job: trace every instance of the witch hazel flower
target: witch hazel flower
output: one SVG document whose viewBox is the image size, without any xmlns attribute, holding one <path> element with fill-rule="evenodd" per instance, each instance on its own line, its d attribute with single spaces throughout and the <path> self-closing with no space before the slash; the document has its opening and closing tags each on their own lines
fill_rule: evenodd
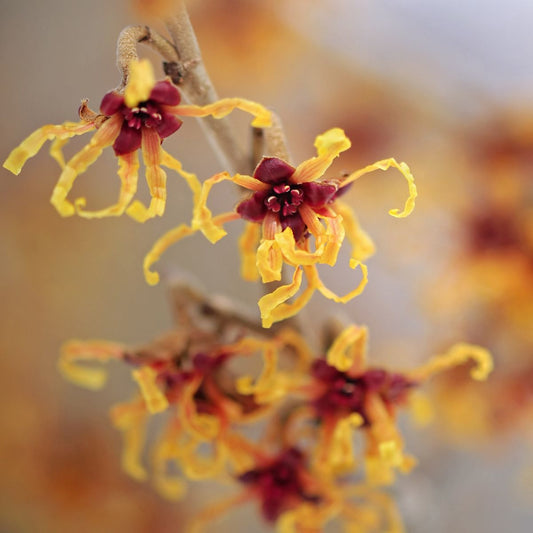
<svg viewBox="0 0 533 533">
<path fill-rule="evenodd" d="M 125 212 L 140 223 L 150 218 L 163 215 L 166 201 L 166 173 L 161 166 L 172 169 L 185 179 L 195 198 L 199 195 L 201 186 L 196 176 L 183 170 L 181 163 L 161 147 L 163 140 L 175 133 L 182 125 L 181 117 L 209 117 L 222 118 L 237 108 L 253 114 L 253 126 L 264 127 L 270 125 L 270 113 L 259 104 L 240 98 L 228 98 L 203 106 L 180 104 L 181 98 L 179 91 L 169 80 L 156 81 L 149 60 L 134 61 L 130 62 L 128 81 L 122 92 L 112 91 L 106 94 L 102 100 L 99 113 L 89 110 L 86 100 L 82 102 L 79 113 L 81 119 L 80 123 L 66 122 L 60 125 L 49 125 L 39 128 L 13 150 L 4 163 L 5 168 L 18 175 L 28 159 L 36 155 L 47 140 L 53 141 L 50 150 L 51 155 L 60 164 L 62 171 L 52 194 L 51 202 L 60 214 L 65 217 L 77 214 L 85 218 L 100 218 L 110 216 L 119 216 Z M 107 208 L 91 211 L 85 209 L 86 202 L 85 198 L 77 198 L 73 203 L 67 199 L 77 177 L 88 169 L 110 145 L 119 163 L 118 175 L 121 181 L 121 188 L 117 202 Z M 137 191 L 139 163 L 138 152 L 140 148 L 152 201 L 148 207 L 137 201 L 131 203 Z M 65 163 L 62 148 L 71 137 L 86 133 L 96 131 L 88 144 Z"/>
<path fill-rule="evenodd" d="M 270 339 L 245 336 L 234 342 L 225 343 L 207 331 L 195 328 L 190 331 L 185 330 L 174 332 L 142 348 L 131 349 L 122 344 L 98 340 L 89 341 L 71 340 L 63 346 L 59 363 L 62 374 L 72 382 L 89 389 L 97 389 L 103 386 L 107 377 L 105 369 L 85 363 L 121 361 L 131 367 L 131 374 L 140 392 L 130 401 L 117 404 L 111 409 L 111 418 L 114 425 L 123 434 L 122 468 L 134 479 L 145 481 L 149 475 L 142 458 L 146 440 L 146 426 L 151 416 L 166 412 L 167 422 L 163 432 L 152 450 L 152 476 L 155 486 L 162 495 L 170 499 L 179 499 L 187 489 L 183 476 L 170 473 L 170 465 L 176 464 L 187 479 L 203 479 L 216 477 L 223 472 L 230 455 L 224 439 L 236 424 L 249 423 L 268 415 L 275 402 L 271 395 L 269 403 L 256 401 L 255 395 L 237 389 L 227 366 L 233 358 L 262 354 L 266 369 L 252 390 L 259 396 L 263 383 L 269 379 L 270 369 L 274 367 L 282 350 L 289 348 L 298 355 L 299 367 L 303 366 L 307 353 L 297 353 L 297 346 L 292 346 L 292 332 L 282 332 Z M 210 446 L 212 453 L 208 457 L 204 452 L 205 445 Z"/>
<path fill-rule="evenodd" d="M 316 455 L 316 463 L 332 470 L 350 469 L 355 462 L 347 458 L 346 450 L 352 450 L 353 428 L 363 431 L 366 448 L 365 453 L 365 468 L 368 481 L 375 485 L 393 483 L 395 469 L 406 473 L 416 464 L 416 460 L 404 452 L 403 440 L 397 426 L 397 409 L 409 407 L 422 423 L 430 417 L 429 406 L 419 395 L 415 395 L 415 389 L 435 374 L 472 360 L 475 364 L 470 374 L 475 380 L 484 381 L 493 369 L 492 359 L 488 351 L 478 346 L 464 343 L 456 344 L 445 354 L 434 357 L 419 368 L 405 372 L 394 372 L 378 367 L 367 367 L 365 362 L 367 332 L 366 328 L 353 325 L 346 328 L 335 340 L 324 359 L 316 359 L 311 367 L 312 383 L 305 391 L 309 394 L 311 411 L 320 423 L 320 435 Z"/>
<path fill-rule="evenodd" d="M 235 479 L 241 490 L 228 498 L 208 507 L 194 518 L 187 532 L 192 533 L 202 533 L 207 525 L 232 508 L 239 507 L 248 502 L 255 502 L 259 507 L 264 521 L 276 527 L 276 531 L 283 533 L 323 531 L 330 522 L 338 521 L 344 530 L 365 533 L 377 533 L 384 530 L 399 533 L 404 531 L 401 518 L 393 502 L 387 495 L 367 486 L 353 484 L 348 487 L 313 467 L 308 451 L 302 447 L 286 443 L 273 452 L 250 442 L 238 435 L 230 435 L 226 442 L 229 453 L 240 456 L 241 463 L 248 465 L 235 474 Z"/>
<path fill-rule="evenodd" d="M 260 277 L 263 283 L 282 280 L 283 264 L 294 268 L 293 280 L 260 299 L 259 304 L 264 327 L 294 315 L 304 307 L 316 290 L 336 302 L 347 302 L 362 292 L 367 280 L 367 269 L 363 261 L 374 252 L 374 244 L 360 226 L 353 210 L 339 198 L 356 179 L 377 169 L 397 168 L 408 181 L 409 195 L 403 210 L 393 209 L 390 214 L 396 217 L 406 217 L 413 209 L 417 192 L 413 177 L 407 165 L 392 158 L 380 161 L 341 178 L 327 179 L 325 174 L 336 157 L 352 145 L 341 129 L 333 128 L 316 138 L 317 156 L 305 161 L 296 167 L 276 157 L 264 157 L 251 176 L 237 174 L 232 176 L 225 171 L 205 180 L 195 209 L 191 227 L 183 225 L 162 236 L 147 255 L 144 262 L 145 276 L 150 284 L 158 283 L 159 276 L 150 268 L 171 244 L 199 230 L 214 244 L 227 234 L 223 226 L 232 220 L 241 219 L 247 223 L 240 241 L 242 260 L 242 276 L 252 282 Z M 318 264 L 334 265 L 346 236 L 353 247 L 349 267 L 362 269 L 362 279 L 356 288 L 341 297 L 322 284 L 317 269 Z M 212 186 L 223 181 L 231 181 L 252 193 L 237 205 L 234 211 L 214 216 L 206 205 Z M 305 275 L 307 286 L 297 297 Z M 293 303 L 285 303 L 294 296 Z"/>
<path fill-rule="evenodd" d="M 313 462 L 323 475 L 334 476 L 352 472 L 357 466 L 359 453 L 354 448 L 354 431 L 361 434 L 365 449 L 363 455 L 367 481 L 372 485 L 388 485 L 394 481 L 395 471 L 406 473 L 414 467 L 416 460 L 404 451 L 404 442 L 397 424 L 398 410 L 408 409 L 419 423 L 427 423 L 431 417 L 431 405 L 418 390 L 433 375 L 462 364 L 474 362 L 470 374 L 474 380 L 484 381 L 493 369 L 491 354 L 479 346 L 463 343 L 456 344 L 445 353 L 434 357 L 418 368 L 407 371 L 392 371 L 386 368 L 366 366 L 367 328 L 353 325 L 345 328 L 334 340 L 324 357 L 315 358 L 307 356 L 301 360 L 309 365 L 298 373 L 281 370 L 269 364 L 269 381 L 254 389 L 241 379 L 237 383 L 237 389 L 242 393 L 253 394 L 259 405 L 270 402 L 277 397 L 292 397 L 301 401 L 290 419 L 290 427 L 309 425 L 316 444 L 313 451 Z M 304 339 L 293 330 L 290 343 L 303 353 L 309 352 Z M 268 387 L 268 396 L 262 391 Z"/>
</svg>

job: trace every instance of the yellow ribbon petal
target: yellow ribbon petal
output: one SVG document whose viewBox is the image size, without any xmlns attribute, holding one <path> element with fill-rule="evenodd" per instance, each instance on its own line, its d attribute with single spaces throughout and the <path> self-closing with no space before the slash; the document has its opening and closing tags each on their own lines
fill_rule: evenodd
<svg viewBox="0 0 533 533">
<path fill-rule="evenodd" d="M 142 395 L 146 403 L 148 411 L 153 414 L 166 410 L 168 406 L 168 400 L 156 384 L 157 373 L 151 367 L 145 367 L 133 371 L 132 374 L 134 379 L 138 384 L 141 390 Z"/>
<path fill-rule="evenodd" d="M 181 105 L 174 107 L 174 112 L 181 116 L 205 117 L 210 115 L 218 119 L 225 117 L 235 109 L 239 109 L 254 115 L 251 125 L 258 128 L 270 127 L 272 123 L 271 112 L 261 105 L 255 102 L 241 98 L 225 98 L 204 106 L 192 105 Z"/>
<path fill-rule="evenodd" d="M 51 147 L 51 155 L 59 162 L 60 166 L 64 167 L 64 160 L 60 153 L 60 149 L 64 142 L 74 136 L 86 133 L 95 129 L 95 125 L 92 123 L 81 122 L 77 123 L 71 122 L 66 122 L 60 125 L 44 125 L 22 141 L 20 145 L 13 149 L 2 166 L 17 176 L 20 173 L 26 161 L 37 154 L 47 140 L 60 140 L 62 144 L 56 144 Z"/>
<path fill-rule="evenodd" d="M 279 245 L 276 240 L 267 239 L 263 239 L 258 248 L 256 254 L 256 263 L 257 269 L 261 277 L 263 283 L 267 283 L 281 280 L 281 275 L 283 264 L 283 256 Z"/>
<path fill-rule="evenodd" d="M 339 371 L 344 372 L 351 368 L 355 363 L 360 364 L 365 356 L 367 335 L 368 331 L 366 327 L 360 327 L 356 325 L 350 325 L 339 334 L 328 351 L 327 356 L 328 365 L 335 366 Z"/>
<path fill-rule="evenodd" d="M 341 186 L 345 186 L 366 174 L 377 170 L 381 170 L 385 171 L 391 167 L 397 168 L 407 181 L 409 194 L 402 211 L 396 208 L 388 211 L 390 215 L 398 218 L 402 218 L 408 216 L 414 208 L 417 195 L 417 190 L 413 176 L 407 164 L 403 162 L 399 163 L 393 158 L 390 158 L 378 161 L 359 170 L 354 172 L 348 176 L 342 181 Z"/>
<path fill-rule="evenodd" d="M 322 177 L 333 161 L 342 152 L 350 148 L 351 143 L 341 128 L 333 128 L 316 137 L 315 144 L 317 151 L 317 156 L 301 163 L 296 169 L 291 179 L 295 183 L 301 183 L 314 181 Z"/>
<path fill-rule="evenodd" d="M 127 84 L 124 93 L 124 104 L 130 108 L 135 108 L 141 102 L 148 100 L 151 92 L 156 83 L 152 65 L 148 59 L 134 60 L 129 63 L 129 75 Z"/>
<path fill-rule="evenodd" d="M 418 381 L 427 379 L 433 375 L 449 368 L 463 364 L 469 360 L 475 361 L 476 365 L 471 371 L 472 378 L 479 381 L 485 380 L 493 369 L 493 361 L 489 351 L 479 346 L 466 343 L 460 343 L 453 346 L 447 353 L 433 357 L 430 361 L 421 367 L 409 373 L 409 376 Z"/>
</svg>

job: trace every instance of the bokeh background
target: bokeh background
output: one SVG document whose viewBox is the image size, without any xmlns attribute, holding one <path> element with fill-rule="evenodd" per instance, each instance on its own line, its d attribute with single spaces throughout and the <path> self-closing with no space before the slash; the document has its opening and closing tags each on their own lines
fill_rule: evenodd
<svg viewBox="0 0 533 533">
<path fill-rule="evenodd" d="M 429 429 L 413 428 L 406 420 L 407 446 L 422 464 L 395 489 L 410 532 L 528 532 L 533 516 L 533 457 L 531 446 L 533 342 L 533 242 L 532 227 L 533 167 L 533 38 L 530 28 L 533 4 L 525 0 L 497 1 L 401 0 L 197 0 L 191 3 L 191 14 L 209 71 L 221 96 L 237 95 L 257 100 L 276 110 L 283 119 L 295 163 L 314 155 L 314 136 L 335 125 L 344 128 L 354 146 L 337 161 L 335 169 L 348 171 L 391 155 L 409 163 L 417 179 L 420 197 L 414 214 L 404 221 L 387 216 L 388 209 L 402 204 L 407 188 L 395 171 L 369 176 L 356 184 L 348 197 L 379 250 L 369 262 L 371 280 L 363 296 L 341 308 L 316 296 L 303 316 L 312 329 L 330 314 L 370 327 L 370 358 L 400 368 L 409 368 L 460 339 L 490 346 L 498 362 L 493 384 L 474 389 L 458 374 L 432 391 L 443 405 Z M 191 215 L 188 189 L 170 174 L 167 215 L 141 226 L 126 218 L 88 221 L 60 218 L 48 201 L 59 170 L 43 150 L 17 178 L 1 170 L 0 353 L 1 434 L 0 532 L 179 532 L 184 518 L 218 493 L 206 483 L 192 489 L 187 504 L 161 500 L 150 487 L 128 479 L 119 468 L 120 436 L 110 425 L 106 410 L 134 389 L 120 369 L 115 369 L 104 392 L 88 392 L 63 381 L 55 369 L 59 348 L 67 338 L 101 338 L 142 345 L 174 326 L 166 283 L 153 288 L 143 282 L 142 257 L 160 234 Z M 146 23 L 128 1 L 1 0 L 2 113 L 1 158 L 39 125 L 75 119 L 80 99 L 87 96 L 96 109 L 102 95 L 118 83 L 114 54 L 116 39 L 124 25 Z M 259 289 L 238 279 L 237 231 L 213 247 L 198 236 L 171 249 L 158 265 L 166 281 L 185 274 L 209 291 L 220 291 L 253 314 Z M 220 169 L 196 122 L 190 121 L 165 145 L 190 170 L 205 178 Z M 77 181 L 73 194 L 86 196 L 91 207 L 108 205 L 119 189 L 110 152 Z M 253 509 L 243 509 L 212 530 L 260 531 Z M 324 279 L 339 289 L 354 282 L 348 268 L 341 275 L 324 272 Z M 235 201 L 229 190 L 221 196 L 220 208 Z M 243 120 L 235 119 L 245 141 L 248 133 Z"/>
</svg>

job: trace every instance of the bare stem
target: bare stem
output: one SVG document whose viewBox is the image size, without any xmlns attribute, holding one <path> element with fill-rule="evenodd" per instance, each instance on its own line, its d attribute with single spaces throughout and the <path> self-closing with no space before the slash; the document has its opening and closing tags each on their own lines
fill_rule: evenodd
<svg viewBox="0 0 533 533">
<path fill-rule="evenodd" d="M 276 114 L 272 112 L 272 127 L 264 129 L 264 154 L 268 156 L 276 157 L 285 161 L 290 162 L 290 156 L 287 142 L 280 117 Z"/>
<path fill-rule="evenodd" d="M 129 66 L 132 60 L 138 60 L 137 45 L 141 43 L 149 46 L 159 53 L 166 61 L 173 62 L 178 61 L 178 55 L 176 50 L 172 43 L 156 32 L 147 26 L 130 26 L 123 29 L 120 34 L 117 41 L 117 66 L 122 75 L 122 81 L 115 91 L 119 92 L 123 91 L 127 83 L 129 74 Z"/>
<path fill-rule="evenodd" d="M 199 105 L 206 105 L 218 101 L 218 96 L 211 81 L 203 63 L 199 46 L 184 4 L 180 2 L 177 14 L 165 22 L 179 56 L 179 61 L 183 78 L 180 84 L 184 94 L 190 102 Z M 232 172 L 250 173 L 250 163 L 238 141 L 227 119 L 215 119 L 211 117 L 207 117 L 201 120 L 201 124 L 208 138 L 225 168 Z"/>
</svg>

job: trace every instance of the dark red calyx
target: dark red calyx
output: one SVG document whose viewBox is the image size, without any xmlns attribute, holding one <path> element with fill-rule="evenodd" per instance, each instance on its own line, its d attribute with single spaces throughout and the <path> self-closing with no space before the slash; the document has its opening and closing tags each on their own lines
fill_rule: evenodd
<svg viewBox="0 0 533 533">
<path fill-rule="evenodd" d="M 305 467 L 305 458 L 301 451 L 295 448 L 289 448 L 272 461 L 264 466 L 246 472 L 238 477 L 239 481 L 249 486 L 254 490 L 258 491 L 261 501 L 262 512 L 265 519 L 270 522 L 275 522 L 281 514 L 299 501 L 318 502 L 320 498 L 314 495 L 307 495 L 302 479 L 301 472 Z"/>
</svg>

